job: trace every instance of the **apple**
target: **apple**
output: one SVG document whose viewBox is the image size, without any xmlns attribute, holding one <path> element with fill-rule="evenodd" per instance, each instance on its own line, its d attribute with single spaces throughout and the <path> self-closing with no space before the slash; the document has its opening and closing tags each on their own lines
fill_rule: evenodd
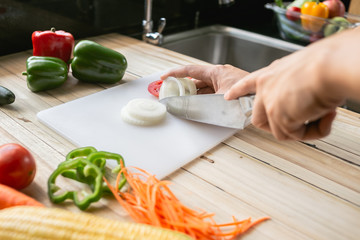
<svg viewBox="0 0 360 240">
<path fill-rule="evenodd" d="M 323 2 L 323 3 L 328 6 L 329 10 L 329 18 L 332 18 L 338 16 L 343 17 L 345 13 L 345 7 L 342 1 L 340 0 L 327 0 Z"/>
</svg>

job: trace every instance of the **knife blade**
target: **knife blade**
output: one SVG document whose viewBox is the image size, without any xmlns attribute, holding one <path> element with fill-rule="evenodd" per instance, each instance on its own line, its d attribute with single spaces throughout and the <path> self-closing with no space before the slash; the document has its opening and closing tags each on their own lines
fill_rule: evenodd
<svg viewBox="0 0 360 240">
<path fill-rule="evenodd" d="M 235 100 L 225 100 L 223 94 L 198 94 L 200 95 L 177 96 L 169 97 L 161 99 L 160 102 L 166 106 L 167 112 L 177 117 L 208 124 L 232 128 L 243 129 L 250 124 L 253 104 L 255 95 L 251 95 L 243 96 Z"/>
</svg>

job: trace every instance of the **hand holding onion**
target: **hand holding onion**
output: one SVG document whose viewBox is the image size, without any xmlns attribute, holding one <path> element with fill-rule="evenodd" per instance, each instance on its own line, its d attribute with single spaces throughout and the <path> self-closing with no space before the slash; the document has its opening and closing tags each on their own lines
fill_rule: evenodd
<svg viewBox="0 0 360 240">
<path fill-rule="evenodd" d="M 217 94 L 225 93 L 233 85 L 249 73 L 233 66 L 229 65 L 188 65 L 173 69 L 161 76 L 163 80 L 171 76 L 177 78 L 192 77 L 198 91 L 196 93 L 201 94 L 219 93 Z"/>
</svg>

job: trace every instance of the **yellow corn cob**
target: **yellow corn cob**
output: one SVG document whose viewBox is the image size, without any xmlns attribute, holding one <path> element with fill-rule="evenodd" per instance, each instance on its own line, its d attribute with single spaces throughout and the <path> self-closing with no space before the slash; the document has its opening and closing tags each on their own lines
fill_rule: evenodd
<svg viewBox="0 0 360 240">
<path fill-rule="evenodd" d="M 92 239 L 97 240 L 149 240 L 164 240 L 168 239 L 175 240 L 188 240 L 192 239 L 188 235 L 167 229 L 136 223 L 116 221 L 100 217 L 87 213 L 75 213 L 65 210 L 57 208 L 53 208 L 20 206 L 0 210 L 0 239 L 13 240 L 43 240 L 47 239 L 56 240 L 62 239 L 67 240 L 88 240 Z"/>
</svg>

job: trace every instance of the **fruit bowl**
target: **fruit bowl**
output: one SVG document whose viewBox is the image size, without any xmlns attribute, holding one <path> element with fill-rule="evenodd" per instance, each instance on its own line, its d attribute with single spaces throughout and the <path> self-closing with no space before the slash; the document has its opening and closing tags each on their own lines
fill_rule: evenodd
<svg viewBox="0 0 360 240">
<path fill-rule="evenodd" d="M 360 16 L 346 13 L 344 17 L 325 18 L 317 17 L 309 15 L 302 14 L 299 12 L 291 11 L 287 11 L 286 6 L 291 2 L 284 2 L 284 8 L 278 6 L 274 3 L 267 3 L 264 7 L 274 11 L 277 19 L 277 23 L 280 35 L 284 40 L 288 40 L 293 42 L 307 44 L 318 40 L 331 35 L 342 31 L 346 29 L 353 28 L 360 25 Z"/>
</svg>

